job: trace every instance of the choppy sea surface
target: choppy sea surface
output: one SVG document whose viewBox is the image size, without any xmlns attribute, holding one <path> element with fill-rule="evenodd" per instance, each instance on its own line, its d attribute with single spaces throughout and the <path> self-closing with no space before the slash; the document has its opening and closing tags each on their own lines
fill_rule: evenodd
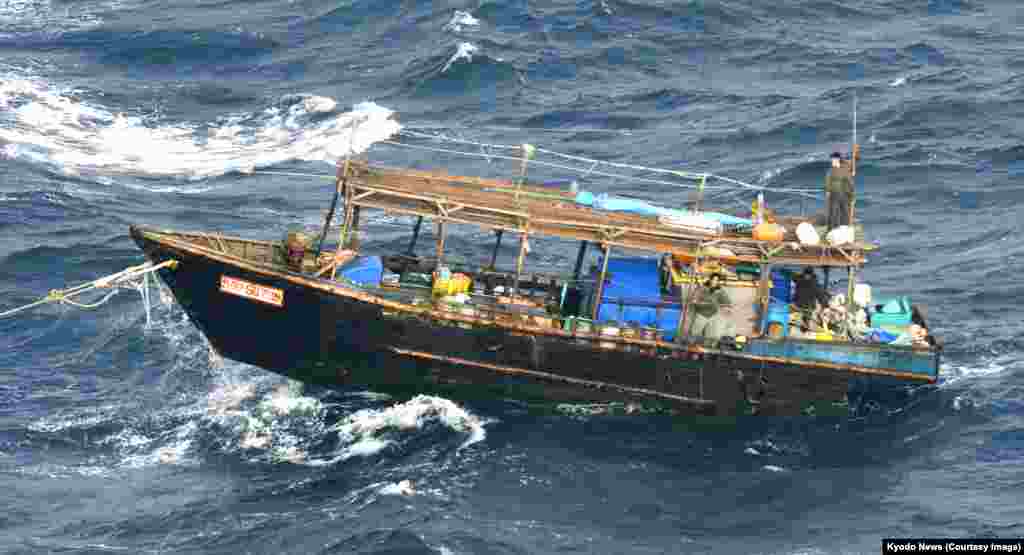
<svg viewBox="0 0 1024 555">
<path fill-rule="evenodd" d="M 142 261 L 126 230 L 131 222 L 276 240 L 290 226 L 321 223 L 332 181 L 290 174 L 333 174 L 337 158 L 358 151 L 376 162 L 509 177 L 516 164 L 380 143 L 393 130 L 389 110 L 407 130 L 485 144 L 523 144 L 625 164 L 713 172 L 770 188 L 820 188 L 829 152 L 849 149 L 854 94 L 862 156 L 857 214 L 881 247 L 864 275 L 879 296 L 907 294 L 927 307 L 931 330 L 947 344 L 940 385 L 918 389 L 905 406 L 863 410 L 850 419 L 748 419 L 726 426 L 694 428 L 656 416 L 614 417 L 583 409 L 541 416 L 510 400 L 463 402 L 429 396 L 399 400 L 368 390 L 306 387 L 261 370 L 217 357 L 165 291 L 155 296 L 149 326 L 138 296 L 126 291 L 92 311 L 51 305 L 0 322 L 0 553 L 253 553 L 500 554 L 553 553 L 875 553 L 883 536 L 1024 536 L 1024 364 L 1022 209 L 1024 205 L 1024 11 L 1011 0 L 719 1 L 452 2 L 407 0 L 289 1 L 10 0 L 0 3 L 0 310 L 26 304 L 55 289 L 101 277 Z M 575 178 L 587 189 L 671 204 L 687 200 L 687 189 L 549 168 L 542 177 Z M 367 240 L 396 241 L 408 220 L 368 215 Z M 539 242 L 531 255 L 550 265 L 571 265 L 573 250 Z M 411 144 L 494 155 L 500 148 L 404 137 Z M 450 238 L 455 253 L 483 253 L 485 233 Z M 711 198 L 749 207 L 750 197 L 722 190 Z"/>
</svg>

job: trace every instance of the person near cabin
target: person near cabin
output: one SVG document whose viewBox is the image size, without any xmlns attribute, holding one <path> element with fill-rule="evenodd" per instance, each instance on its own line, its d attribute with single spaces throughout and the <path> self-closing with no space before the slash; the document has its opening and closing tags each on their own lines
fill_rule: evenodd
<svg viewBox="0 0 1024 555">
<path fill-rule="evenodd" d="M 802 315 L 803 327 L 809 329 L 820 308 L 829 304 L 829 294 L 819 283 L 814 269 L 806 266 L 803 271 L 793 278 L 795 286 L 793 304 Z"/>
<path fill-rule="evenodd" d="M 827 213 L 826 228 L 830 230 L 846 225 L 850 225 L 851 208 L 854 198 L 854 184 L 851 164 L 844 164 L 840 152 L 833 152 L 831 156 L 831 169 L 825 180 L 826 207 Z"/>
<path fill-rule="evenodd" d="M 724 288 L 724 275 L 713 272 L 696 292 L 690 311 L 688 331 L 689 336 L 703 338 L 706 344 L 712 345 L 725 336 L 735 336 L 733 323 L 726 318 L 727 314 L 731 312 L 733 302 Z"/>
</svg>

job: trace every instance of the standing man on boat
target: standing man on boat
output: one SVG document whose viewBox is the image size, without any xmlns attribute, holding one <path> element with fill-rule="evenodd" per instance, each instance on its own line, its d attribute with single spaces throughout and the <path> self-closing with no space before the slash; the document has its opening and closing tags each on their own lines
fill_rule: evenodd
<svg viewBox="0 0 1024 555">
<path fill-rule="evenodd" d="M 724 275 L 717 273 L 709 275 L 704 285 L 696 292 L 696 296 L 691 307 L 692 314 L 688 331 L 688 336 L 703 337 L 705 344 L 715 345 L 723 336 L 735 335 L 734 326 L 724 317 L 723 312 L 731 312 L 732 302 L 724 287 Z"/>
<path fill-rule="evenodd" d="M 840 152 L 833 152 L 831 156 L 831 169 L 825 180 L 826 207 L 827 213 L 826 228 L 830 231 L 837 227 L 851 224 L 851 208 L 854 198 L 854 183 L 850 164 L 844 164 Z"/>
</svg>

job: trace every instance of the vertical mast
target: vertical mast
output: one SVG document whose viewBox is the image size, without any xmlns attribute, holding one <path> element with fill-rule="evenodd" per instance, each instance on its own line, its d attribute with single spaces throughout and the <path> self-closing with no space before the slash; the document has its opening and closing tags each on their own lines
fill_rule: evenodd
<svg viewBox="0 0 1024 555">
<path fill-rule="evenodd" d="M 849 219 L 851 227 L 856 228 L 854 220 L 855 213 L 856 183 L 855 179 L 857 159 L 859 158 L 859 146 L 857 143 L 857 95 L 854 91 L 853 104 L 853 118 L 852 133 L 851 152 L 850 156 L 851 160 L 851 176 L 854 186 L 854 194 L 850 201 L 850 209 Z"/>
</svg>

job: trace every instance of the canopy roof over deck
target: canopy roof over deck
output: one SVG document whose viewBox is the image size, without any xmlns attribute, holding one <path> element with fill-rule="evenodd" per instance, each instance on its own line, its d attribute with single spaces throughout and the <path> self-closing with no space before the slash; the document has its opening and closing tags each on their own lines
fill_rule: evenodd
<svg viewBox="0 0 1024 555">
<path fill-rule="evenodd" d="M 441 171 L 426 171 L 380 167 L 354 160 L 349 164 L 346 196 L 352 205 L 464 224 L 529 234 L 595 242 L 624 248 L 694 257 L 709 245 L 733 251 L 730 261 L 758 264 L 847 267 L 864 265 L 866 253 L 875 249 L 873 245 L 857 242 L 840 247 L 801 245 L 795 242 L 766 242 L 736 233 L 713 235 L 687 231 L 660 223 L 656 217 L 601 210 L 577 204 L 572 194 L 534 186 L 520 185 L 508 180 L 450 175 Z"/>
</svg>

